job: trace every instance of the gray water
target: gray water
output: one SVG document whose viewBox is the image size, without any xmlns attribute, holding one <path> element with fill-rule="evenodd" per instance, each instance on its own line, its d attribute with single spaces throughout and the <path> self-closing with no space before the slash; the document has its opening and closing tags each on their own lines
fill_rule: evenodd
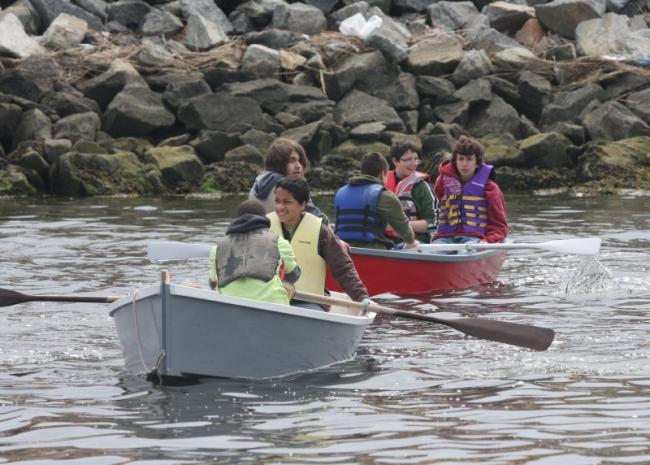
<svg viewBox="0 0 650 465">
<path fill-rule="evenodd" d="M 507 196 L 512 238 L 520 242 L 536 242 L 598 235 L 604 246 L 596 263 L 574 256 L 528 251 L 511 252 L 496 283 L 465 291 L 432 295 L 424 299 L 398 298 L 392 304 L 406 310 L 443 312 L 444 316 L 477 316 L 555 328 L 556 340 L 547 352 L 533 352 L 494 342 L 463 338 L 461 333 L 429 323 L 380 317 L 367 329 L 355 359 L 317 372 L 274 381 L 209 380 L 188 386 L 158 386 L 124 372 L 119 342 L 105 305 L 34 302 L 0 308 L 0 463 L 43 464 L 364 464 L 496 464 L 573 465 L 650 463 L 650 276 L 647 269 L 650 228 L 647 197 L 580 198 Z M 209 242 L 222 233 L 238 199 L 108 199 L 76 200 L 0 199 L 0 287 L 41 294 L 86 292 L 124 294 L 158 279 L 160 266 L 146 260 L 146 244 L 153 240 Z M 170 267 L 173 281 L 206 285 L 206 264 L 186 261 Z M 316 198 L 318 204 L 329 204 L 330 198 Z"/>
</svg>

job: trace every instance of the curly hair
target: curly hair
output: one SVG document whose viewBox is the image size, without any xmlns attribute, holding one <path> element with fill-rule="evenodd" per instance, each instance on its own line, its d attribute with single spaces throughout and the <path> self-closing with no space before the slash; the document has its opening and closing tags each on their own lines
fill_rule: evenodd
<svg viewBox="0 0 650 465">
<path fill-rule="evenodd" d="M 468 136 L 463 135 L 458 140 L 452 149 L 452 163 L 456 166 L 457 155 L 462 155 L 467 156 L 476 155 L 477 165 L 478 167 L 483 163 L 485 150 L 483 145 L 478 140 Z"/>
</svg>

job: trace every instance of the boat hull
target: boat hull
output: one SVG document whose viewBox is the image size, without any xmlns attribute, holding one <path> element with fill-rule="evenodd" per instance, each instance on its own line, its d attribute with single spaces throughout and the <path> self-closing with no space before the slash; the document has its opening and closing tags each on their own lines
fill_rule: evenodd
<svg viewBox="0 0 650 465">
<path fill-rule="evenodd" d="M 468 254 L 440 254 L 358 248 L 352 247 L 351 256 L 356 268 L 370 295 L 392 292 L 398 294 L 422 294 L 447 290 L 468 288 L 481 284 L 496 281 L 507 252 L 494 250 Z M 329 289 L 340 291 L 340 287 L 328 271 L 326 284 Z"/>
<path fill-rule="evenodd" d="M 224 296 L 210 290 L 174 285 L 163 284 L 139 290 L 133 297 L 122 299 L 114 303 L 110 312 L 114 319 L 122 346 L 127 370 L 136 373 L 154 373 L 160 376 L 184 376 L 246 378 L 257 379 L 278 377 L 311 370 L 349 359 L 353 356 L 366 327 L 374 319 L 374 314 L 359 316 L 323 312 Z"/>
</svg>

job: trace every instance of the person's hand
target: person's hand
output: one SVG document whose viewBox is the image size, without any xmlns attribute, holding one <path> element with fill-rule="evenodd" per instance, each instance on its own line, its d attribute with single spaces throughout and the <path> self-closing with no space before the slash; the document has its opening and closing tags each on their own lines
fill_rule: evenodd
<svg viewBox="0 0 650 465">
<path fill-rule="evenodd" d="M 405 243 L 404 248 L 407 249 L 412 249 L 417 248 L 420 244 L 420 242 L 416 240 L 412 243 Z"/>
<path fill-rule="evenodd" d="M 362 309 L 363 314 L 366 314 L 370 305 L 375 305 L 376 303 L 368 297 L 367 297 L 362 300 L 363 307 L 363 311 Z"/>
<path fill-rule="evenodd" d="M 282 281 L 284 287 L 287 293 L 289 300 L 292 300 L 294 296 L 296 291 L 294 285 L 291 284 L 285 281 Z"/>
</svg>

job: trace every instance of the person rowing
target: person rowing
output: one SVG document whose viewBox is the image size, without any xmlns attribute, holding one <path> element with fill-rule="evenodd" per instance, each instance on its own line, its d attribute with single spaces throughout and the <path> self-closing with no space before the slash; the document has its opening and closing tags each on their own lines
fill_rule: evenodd
<svg viewBox="0 0 650 465">
<path fill-rule="evenodd" d="M 346 185 L 339 189 L 335 195 L 334 204 L 336 218 L 335 233 L 338 237 L 353 246 L 367 248 L 390 249 L 394 246 L 393 241 L 386 236 L 386 229 L 388 225 L 404 242 L 404 249 L 415 249 L 419 243 L 415 238 L 413 230 L 396 194 L 385 188 L 384 183 L 389 167 L 387 160 L 383 155 L 377 152 L 371 152 L 362 157 L 360 165 L 361 175 L 353 176 Z"/>
</svg>

